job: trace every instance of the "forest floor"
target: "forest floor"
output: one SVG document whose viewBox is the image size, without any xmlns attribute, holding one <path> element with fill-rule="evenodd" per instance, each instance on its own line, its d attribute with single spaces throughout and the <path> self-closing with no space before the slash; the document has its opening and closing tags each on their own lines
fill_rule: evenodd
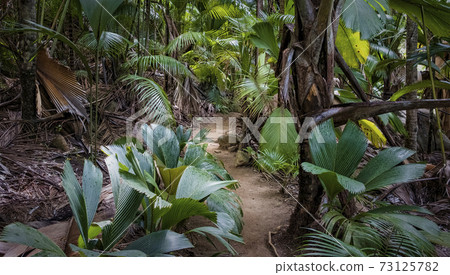
<svg viewBox="0 0 450 275">
<path fill-rule="evenodd" d="M 68 226 L 71 215 L 70 207 L 60 184 L 60 175 L 65 158 L 70 158 L 76 174 L 81 174 L 83 157 L 79 150 L 70 143 L 70 152 L 64 153 L 48 145 L 54 135 L 45 130 L 43 134 L 31 139 L 27 134 L 11 126 L 16 131 L 8 131 L 10 143 L 0 149 L 0 153 L 3 167 L 9 167 L 8 175 L 0 174 L 0 230 L 9 223 L 19 221 L 43 230 L 53 239 L 59 233 L 54 231 L 54 226 L 58 227 L 58 231 L 67 231 L 66 240 L 72 239 L 71 235 L 79 235 L 70 228 L 60 229 L 59 225 Z M 225 128 L 218 131 L 212 128 L 208 135 L 208 151 L 219 159 L 232 176 L 239 181 L 240 186 L 236 191 L 242 201 L 242 207 L 244 215 L 244 226 L 242 234 L 245 244 L 232 243 L 239 256 L 290 256 L 296 247 L 289 238 L 284 238 L 288 242 L 278 241 L 289 222 L 290 216 L 295 206 L 295 199 L 288 194 L 280 192 L 281 184 L 277 179 L 263 174 L 250 166 L 235 167 L 236 153 L 220 148 L 217 142 L 218 137 L 227 132 L 229 128 Z M 111 187 L 105 174 L 105 181 L 102 193 L 98 216 L 108 219 L 113 213 Z M 217 249 L 203 238 L 193 238 L 196 247 L 188 252 L 187 256 L 211 256 L 217 254 Z M 25 248 L 17 250 L 11 250 L 11 245 L 0 244 L 0 255 L 5 254 L 12 256 L 18 256 L 25 252 Z M 292 184 L 287 187 L 290 193 L 296 193 L 297 184 Z M 277 235 L 277 240 L 269 240 Z M 230 254 L 219 254 L 224 257 Z M 228 115 L 220 115 L 226 119 Z M 227 120 L 224 126 L 229 125 Z M 99 161 L 102 166 L 104 161 Z M 219 251 L 223 250 L 219 245 Z M 194 218 L 193 223 L 197 222 Z"/>
<path fill-rule="evenodd" d="M 66 243 L 66 252 L 70 254 L 67 243 L 76 241 L 79 233 L 72 229 L 77 227 L 71 220 L 70 206 L 62 188 L 60 176 L 65 159 L 70 159 L 76 174 L 81 175 L 84 155 L 82 150 L 74 144 L 69 136 L 68 151 L 54 149 L 51 141 L 55 136 L 52 129 L 64 123 L 66 119 L 44 123 L 38 135 L 33 135 L 23 129 L 20 123 L 16 121 L 19 116 L 18 112 L 0 112 L 0 154 L 0 232 L 5 225 L 14 222 L 21 222 L 37 228 L 53 239 L 59 238 Z M 235 191 L 241 198 L 244 217 L 243 237 L 245 244 L 232 243 L 239 256 L 293 256 L 298 246 L 297 239 L 285 233 L 292 212 L 296 204 L 295 199 L 298 193 L 298 186 L 295 182 L 287 185 L 287 191 L 280 193 L 283 183 L 277 178 L 260 172 L 251 166 L 236 167 L 236 153 L 218 147 L 218 137 L 228 132 L 228 117 L 236 114 L 216 115 L 224 118 L 224 129 L 219 129 L 209 126 L 211 130 L 208 135 L 208 151 L 221 161 L 232 177 L 239 181 L 240 187 Z M 410 193 L 400 188 L 385 190 L 386 198 L 397 204 L 417 204 L 425 207 L 436 215 L 428 217 L 447 231 L 449 230 L 450 211 L 448 198 L 435 197 L 416 203 L 409 198 Z M 102 220 L 111 218 L 113 214 L 112 191 L 106 173 L 97 219 Z M 186 256 L 212 256 L 217 254 L 217 249 L 204 238 L 192 237 L 195 248 L 179 254 Z M 26 248 L 15 248 L 8 244 L 0 243 L 0 255 L 18 256 L 25 255 Z M 439 194 L 443 191 L 436 191 L 438 184 L 431 184 L 421 187 L 421 193 Z M 450 250 L 438 246 L 438 256 L 450 256 Z M 434 177 L 436 168 L 425 173 L 427 177 Z M 198 225 L 198 220 L 194 219 L 190 225 Z M 115 129 L 122 129 L 123 120 Z M 104 166 L 103 161 L 99 161 L 100 166 Z M 224 251 L 223 247 L 218 246 L 220 251 Z M 124 133 L 116 131 L 117 136 Z M 230 256 L 225 253 L 219 256 Z"/>
</svg>

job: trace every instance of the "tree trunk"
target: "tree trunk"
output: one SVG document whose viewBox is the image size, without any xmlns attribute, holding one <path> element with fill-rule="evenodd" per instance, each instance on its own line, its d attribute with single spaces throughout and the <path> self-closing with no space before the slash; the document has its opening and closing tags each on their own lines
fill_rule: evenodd
<svg viewBox="0 0 450 275">
<path fill-rule="evenodd" d="M 294 48 L 294 62 L 292 66 L 292 71 L 294 88 L 290 95 L 290 108 L 298 118 L 306 114 L 331 107 L 332 101 L 332 87 L 334 60 L 334 48 L 336 31 L 331 23 L 334 10 L 339 9 L 341 1 L 325 0 L 321 1 L 299 0 L 295 2 L 296 12 L 295 33 L 289 47 Z M 293 234 L 300 235 L 304 232 L 304 227 L 309 227 L 316 219 L 323 193 L 323 189 L 317 177 L 305 172 L 300 167 L 299 174 L 299 189 L 298 204 L 291 217 L 288 231 Z M 300 145 L 300 153 L 301 161 L 311 161 L 308 141 L 304 140 Z"/>
<path fill-rule="evenodd" d="M 32 59 L 32 54 L 36 52 L 36 44 L 37 34 L 34 32 L 24 32 L 22 35 L 19 47 L 21 51 L 21 55 L 18 60 L 18 64 L 20 71 L 20 79 L 22 90 L 22 118 L 29 120 L 36 118 L 36 86 L 35 82 L 36 76 L 36 66 L 35 59 Z M 28 21 L 36 22 L 36 0 L 19 0 L 19 21 L 24 24 Z"/>
<path fill-rule="evenodd" d="M 406 113 L 406 129 L 409 135 L 406 139 L 405 143 L 405 147 L 417 151 L 417 139 L 418 125 L 417 110 L 408 110 Z M 418 33 L 417 24 L 412 20 L 408 16 L 406 28 L 407 33 L 406 44 L 406 50 L 407 60 L 414 52 L 417 48 L 418 37 Z M 406 61 L 406 85 L 410 85 L 415 83 L 417 79 L 417 67 L 415 66 L 413 61 Z M 410 93 L 405 97 L 409 100 L 417 100 L 417 92 L 415 91 Z"/>
<path fill-rule="evenodd" d="M 260 17 L 260 14 L 263 10 L 263 0 L 257 0 L 256 3 L 256 17 Z"/>
</svg>

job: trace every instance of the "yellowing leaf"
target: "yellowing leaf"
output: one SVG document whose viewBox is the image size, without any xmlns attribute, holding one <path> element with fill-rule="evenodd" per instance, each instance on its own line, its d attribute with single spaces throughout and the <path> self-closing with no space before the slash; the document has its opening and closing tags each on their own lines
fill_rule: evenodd
<svg viewBox="0 0 450 275">
<path fill-rule="evenodd" d="M 184 171 L 188 166 L 179 166 L 181 167 L 171 168 L 165 168 L 161 169 L 163 167 L 160 167 L 160 172 L 162 178 L 167 192 L 172 195 L 176 193 L 181 176 L 182 175 Z"/>
<path fill-rule="evenodd" d="M 350 29 L 347 28 L 340 22 L 336 39 L 336 46 L 346 62 L 350 67 L 354 68 L 358 68 L 359 63 L 364 64 L 366 61 L 370 51 L 370 46 L 368 40 L 360 40 L 360 32 L 354 32 Z"/>
<path fill-rule="evenodd" d="M 386 138 L 377 126 L 372 122 L 368 120 L 364 119 L 360 120 L 359 119 L 359 124 L 362 130 L 366 136 L 376 148 L 382 148 L 386 143 Z"/>
</svg>

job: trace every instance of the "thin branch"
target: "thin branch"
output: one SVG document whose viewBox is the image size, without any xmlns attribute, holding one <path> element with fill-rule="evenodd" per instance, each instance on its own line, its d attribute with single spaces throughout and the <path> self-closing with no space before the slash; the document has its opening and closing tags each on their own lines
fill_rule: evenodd
<svg viewBox="0 0 450 275">
<path fill-rule="evenodd" d="M 335 48 L 335 60 L 338 65 L 342 70 L 347 78 L 348 78 L 351 85 L 358 97 L 364 102 L 368 102 L 369 100 L 365 92 L 359 84 L 353 73 L 338 50 L 336 46 Z"/>
<path fill-rule="evenodd" d="M 429 100 L 412 101 L 386 102 L 382 101 L 368 102 L 352 103 L 336 105 L 319 113 L 308 114 L 304 117 L 312 117 L 317 125 L 333 117 L 336 126 L 345 124 L 349 120 L 358 120 L 376 116 L 381 114 L 403 110 L 419 109 L 423 108 L 425 109 L 445 107 L 450 107 L 450 99 L 427 99 Z"/>
<path fill-rule="evenodd" d="M 20 98 L 21 94 L 22 93 L 18 93 L 14 98 L 8 101 L 1 103 L 0 102 L 0 107 L 3 107 L 8 105 L 16 100 Z"/>
<path fill-rule="evenodd" d="M 350 68 L 336 47 L 335 48 L 335 60 L 338 65 L 342 70 L 347 78 L 348 78 L 351 85 L 359 98 L 364 102 L 368 102 L 370 101 L 362 87 L 360 85 Z M 394 139 L 389 132 L 386 127 L 383 123 L 378 117 L 373 117 L 377 125 L 383 133 L 386 138 L 391 146 L 395 146 L 397 145 Z"/>
</svg>

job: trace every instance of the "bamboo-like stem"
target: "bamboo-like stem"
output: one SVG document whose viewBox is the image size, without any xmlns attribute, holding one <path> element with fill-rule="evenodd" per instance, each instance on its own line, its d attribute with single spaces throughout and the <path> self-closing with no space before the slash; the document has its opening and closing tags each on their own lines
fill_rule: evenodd
<svg viewBox="0 0 450 275">
<path fill-rule="evenodd" d="M 62 33 L 61 32 L 65 19 L 65 17 L 67 13 L 70 2 L 70 0 L 66 0 L 65 4 L 64 9 L 61 15 L 61 18 L 58 24 L 57 31 L 58 33 Z M 50 57 L 52 57 L 54 52 L 56 48 L 56 46 L 58 39 L 54 39 L 52 47 L 50 51 Z M 43 25 L 42 22 L 41 25 Z"/>
<path fill-rule="evenodd" d="M 430 78 L 432 87 L 433 99 L 437 100 L 437 97 L 434 80 L 434 76 L 433 69 L 431 65 L 431 61 L 430 44 L 428 40 L 427 29 L 425 23 L 424 13 L 424 9 L 422 5 L 421 7 L 421 11 L 422 21 L 423 26 L 422 27 L 424 33 L 426 45 L 427 55 L 427 61 L 430 74 Z M 438 128 L 440 142 L 441 150 L 443 161 L 444 166 L 446 166 L 446 157 L 442 130 L 438 107 L 435 108 L 436 117 Z"/>
<path fill-rule="evenodd" d="M 43 0 L 42 3 L 41 8 L 40 21 L 40 25 L 43 25 L 44 21 L 45 9 L 46 0 Z M 42 41 L 41 40 L 43 36 L 43 33 L 39 32 L 39 36 L 38 41 Z"/>
<path fill-rule="evenodd" d="M 99 45 L 99 41 L 98 39 L 97 43 L 95 59 L 96 78 L 95 97 L 96 104 L 95 105 L 95 109 L 94 136 L 94 147 L 93 158 L 96 159 L 97 155 L 97 147 L 98 127 L 98 101 L 97 103 L 98 97 L 99 73 L 99 48 L 98 43 Z M 92 103 L 91 101 L 91 105 L 92 107 Z"/>
</svg>

